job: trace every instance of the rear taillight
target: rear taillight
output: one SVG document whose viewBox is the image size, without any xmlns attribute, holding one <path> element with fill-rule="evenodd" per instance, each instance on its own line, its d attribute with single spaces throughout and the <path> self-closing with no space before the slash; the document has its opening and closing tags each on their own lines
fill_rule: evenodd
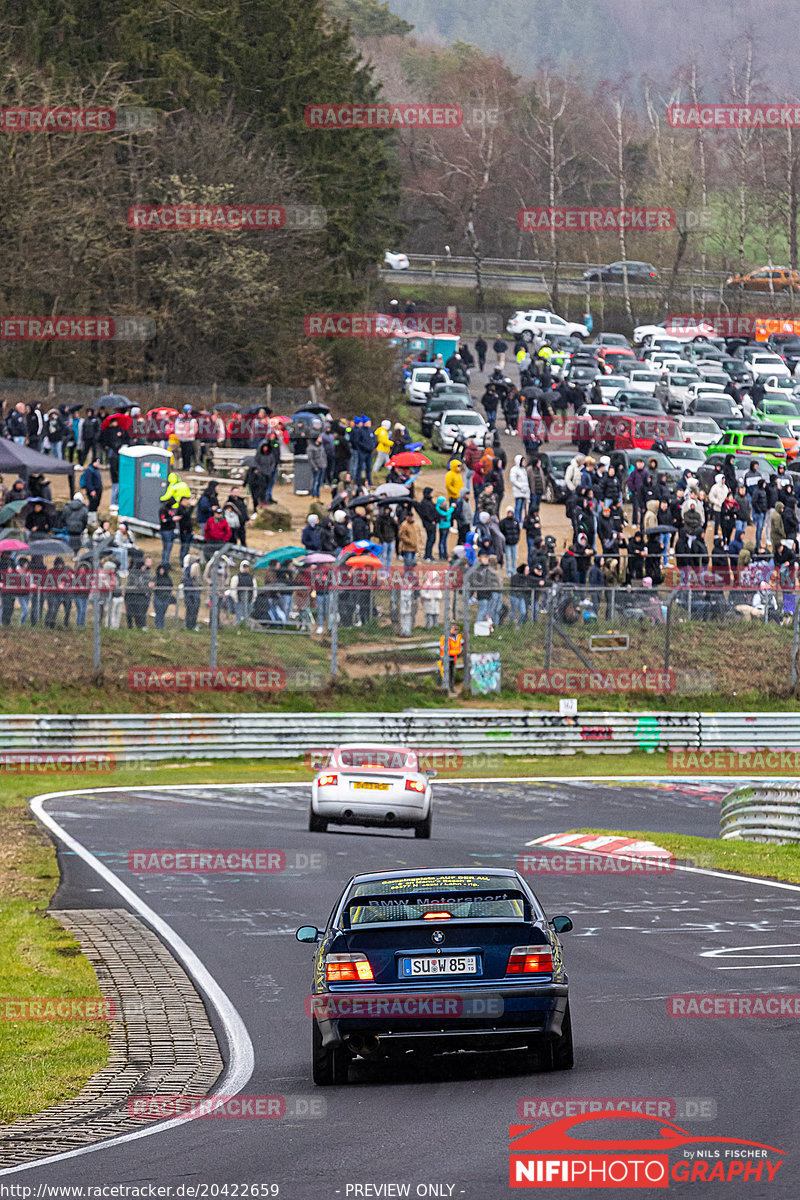
<svg viewBox="0 0 800 1200">
<path fill-rule="evenodd" d="M 405 785 L 405 790 L 414 792 L 424 794 L 425 790 L 425 785 L 423 782 L 411 779 L 407 779 Z"/>
<path fill-rule="evenodd" d="M 334 773 L 321 775 L 318 781 L 318 786 L 330 786 L 338 784 L 338 775 Z"/>
<path fill-rule="evenodd" d="M 423 920 L 433 920 L 438 921 L 451 919 L 452 914 L 446 911 L 438 911 L 436 912 L 428 912 L 423 915 Z"/>
<path fill-rule="evenodd" d="M 347 954 L 337 955 L 328 955 L 325 964 L 327 982 L 332 983 L 357 982 L 373 982 L 374 978 L 371 966 L 365 954 Z"/>
<path fill-rule="evenodd" d="M 518 946 L 513 948 L 510 953 L 506 973 L 508 975 L 551 974 L 553 970 L 552 950 L 549 945 Z"/>
</svg>

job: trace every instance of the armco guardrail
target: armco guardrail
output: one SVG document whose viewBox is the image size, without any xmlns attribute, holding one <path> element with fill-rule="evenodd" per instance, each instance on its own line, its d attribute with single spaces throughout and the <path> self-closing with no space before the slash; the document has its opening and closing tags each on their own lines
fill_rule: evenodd
<svg viewBox="0 0 800 1200">
<path fill-rule="evenodd" d="M 784 843 L 800 843 L 800 784 L 784 783 L 780 784 L 758 783 L 737 788 L 724 798 L 721 811 L 721 838 L 729 840 L 745 840 L 757 842 Z"/>
<path fill-rule="evenodd" d="M 732 712 L 715 714 L 699 714 L 700 746 L 704 749 L 725 749 L 746 750 L 771 748 L 776 749 L 800 749 L 800 713 L 756 713 Z"/>
<path fill-rule="evenodd" d="M 106 714 L 81 716 L 17 715 L 0 717 L 0 738 L 5 752 L 46 751 L 104 753 L 122 760 L 193 758 L 291 758 L 312 750 L 354 740 L 458 751 L 466 757 L 481 755 L 570 754 L 583 750 L 612 753 L 673 748 L 698 748 L 698 713 L 588 713 L 571 719 L 548 711 L 474 710 L 408 710 L 396 713 L 323 713 L 169 714 L 160 715 Z"/>
</svg>

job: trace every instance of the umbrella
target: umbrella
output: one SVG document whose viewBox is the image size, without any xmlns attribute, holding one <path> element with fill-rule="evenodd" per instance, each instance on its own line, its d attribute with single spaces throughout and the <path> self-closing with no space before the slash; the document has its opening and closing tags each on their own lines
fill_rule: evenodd
<svg viewBox="0 0 800 1200">
<path fill-rule="evenodd" d="M 409 490 L 407 486 L 397 483 L 384 483 L 375 489 L 375 497 L 399 499 L 402 498 L 408 498 L 409 494 Z"/>
<path fill-rule="evenodd" d="M 97 406 L 102 407 L 129 408 L 134 406 L 134 403 L 124 396 L 120 394 L 111 393 L 100 397 L 96 402 Z"/>
<path fill-rule="evenodd" d="M 383 564 L 380 559 L 371 554 L 361 554 L 353 557 L 349 558 L 345 565 L 348 569 L 355 568 L 381 568 Z"/>
<path fill-rule="evenodd" d="M 29 549 L 28 545 L 16 539 L 11 538 L 7 538 L 0 541 L 0 552 L 5 551 L 20 551 Z"/>
<path fill-rule="evenodd" d="M 24 506 L 20 509 L 20 513 L 23 517 L 27 517 L 31 509 L 38 504 L 43 506 L 46 511 L 55 512 L 56 504 L 52 501 L 35 496 L 31 496 L 23 502 Z"/>
<path fill-rule="evenodd" d="M 404 449 L 403 453 L 408 452 L 412 452 L 421 450 L 423 446 L 423 441 L 418 443 L 407 443 Z"/>
<path fill-rule="evenodd" d="M 20 500 L 12 501 L 8 503 L 0 509 L 0 527 L 5 526 L 13 516 L 17 514 L 29 502 L 27 500 Z"/>
<path fill-rule="evenodd" d="M 309 564 L 315 564 L 335 562 L 336 560 L 334 556 L 329 554 L 315 552 L 306 555 L 303 561 L 304 565 Z"/>
<path fill-rule="evenodd" d="M 253 564 L 253 568 L 257 569 L 270 566 L 276 563 L 283 563 L 304 555 L 306 551 L 305 547 L 289 546 L 273 550 L 262 556 Z"/>
<path fill-rule="evenodd" d="M 390 465 L 403 468 L 407 467 L 412 468 L 432 465 L 431 461 L 423 454 L 418 451 L 404 451 L 388 460 Z"/>
<path fill-rule="evenodd" d="M 380 553 L 381 546 L 366 539 L 352 542 L 343 547 L 341 554 L 361 552 L 364 551 L 375 551 Z"/>
<path fill-rule="evenodd" d="M 379 498 L 375 495 L 364 494 L 364 495 L 355 497 L 346 503 L 345 507 L 350 508 L 354 508 L 372 503 L 373 503 Z"/>
<path fill-rule="evenodd" d="M 234 402 L 222 402 L 214 405 L 214 410 L 221 412 L 241 412 L 241 406 Z"/>
<path fill-rule="evenodd" d="M 646 535 L 670 533 L 676 532 L 676 527 L 668 524 L 661 525 L 658 525 L 644 531 Z"/>
<path fill-rule="evenodd" d="M 294 414 L 295 416 L 307 413 L 310 413 L 316 415 L 321 415 L 330 413 L 329 406 L 323 403 L 313 403 L 309 404 L 304 404 L 301 409 Z"/>
<path fill-rule="evenodd" d="M 45 556 L 62 554 L 67 553 L 71 554 L 74 553 L 69 543 L 55 538 L 43 538 L 41 539 L 32 539 L 28 548 L 34 553 Z"/>
</svg>

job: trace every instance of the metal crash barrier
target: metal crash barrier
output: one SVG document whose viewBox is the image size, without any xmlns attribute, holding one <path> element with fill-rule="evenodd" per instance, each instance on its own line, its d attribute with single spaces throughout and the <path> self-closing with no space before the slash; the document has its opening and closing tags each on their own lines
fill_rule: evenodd
<svg viewBox="0 0 800 1200">
<path fill-rule="evenodd" d="M 722 839 L 777 843 L 800 843 L 800 783 L 759 783 L 735 788 L 723 799 L 721 815 L 721 835 Z"/>
</svg>

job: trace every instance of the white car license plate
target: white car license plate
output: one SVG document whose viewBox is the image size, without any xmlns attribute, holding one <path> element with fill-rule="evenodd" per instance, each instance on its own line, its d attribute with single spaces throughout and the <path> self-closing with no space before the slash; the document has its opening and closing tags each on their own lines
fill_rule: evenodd
<svg viewBox="0 0 800 1200">
<path fill-rule="evenodd" d="M 440 955 L 433 957 L 427 957 L 417 956 L 400 959 L 400 976 L 404 978 L 437 976 L 447 974 L 465 975 L 478 973 L 477 955 Z"/>
</svg>

